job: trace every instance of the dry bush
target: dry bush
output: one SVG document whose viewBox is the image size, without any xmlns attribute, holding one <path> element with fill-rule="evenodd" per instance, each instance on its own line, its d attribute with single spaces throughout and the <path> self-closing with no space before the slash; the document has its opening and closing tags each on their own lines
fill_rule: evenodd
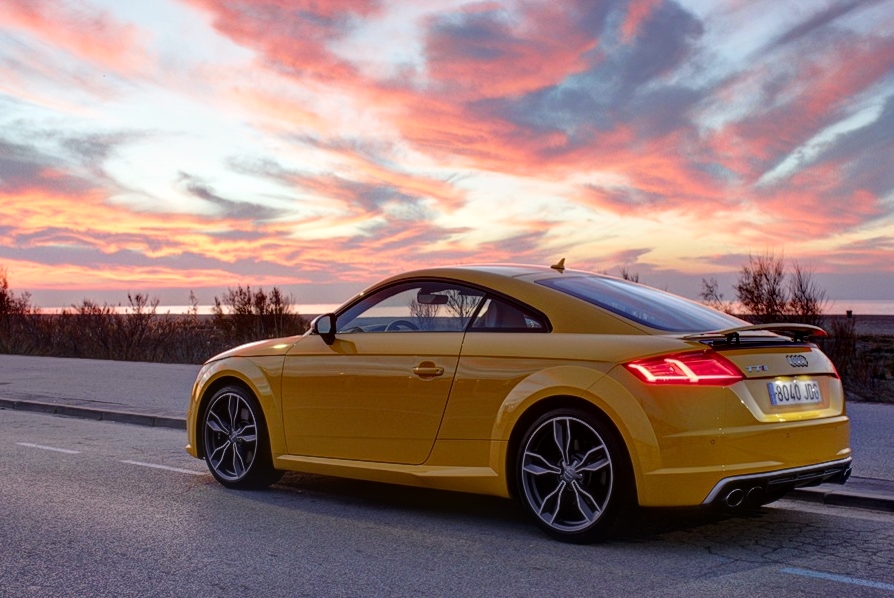
<svg viewBox="0 0 894 598">
<path fill-rule="evenodd" d="M 772 254 L 768 253 L 763 256 L 756 256 L 750 255 L 748 263 L 742 268 L 735 288 L 738 300 L 751 320 L 755 323 L 770 323 L 782 321 L 787 311 L 788 305 L 787 290 L 784 283 L 785 277 L 784 264 L 781 258 L 777 258 Z"/>
<path fill-rule="evenodd" d="M 715 277 L 708 279 L 702 279 L 702 287 L 699 296 L 703 303 L 717 310 L 730 314 L 734 314 L 734 305 L 731 301 L 726 301 L 723 293 L 719 291 L 719 284 Z"/>
<path fill-rule="evenodd" d="M 10 289 L 6 269 L 0 267 L 0 352 L 15 354 L 31 354 L 37 352 L 40 346 L 35 334 L 38 323 L 38 310 L 31 305 L 30 294 L 26 293 L 17 294 Z"/>
<path fill-rule="evenodd" d="M 797 262 L 793 262 L 792 271 L 789 275 L 788 299 L 787 312 L 797 322 L 818 326 L 822 326 L 826 320 L 824 314 L 828 305 L 826 293 L 812 278 L 812 271 L 804 268 Z"/>
<path fill-rule="evenodd" d="M 187 315 L 158 314 L 159 300 L 140 293 L 127 295 L 127 306 L 102 304 L 87 299 L 56 314 L 41 314 L 39 309 L 31 305 L 30 293 L 17 294 L 10 289 L 5 269 L 0 268 L 0 353 L 117 360 L 177 363 L 202 363 L 214 355 L 234 346 L 251 341 L 303 333 L 308 327 L 307 320 L 298 314 L 291 297 L 285 297 L 277 287 L 268 294 L 262 289 L 253 292 L 250 287 L 230 289 L 222 300 L 215 297 L 214 317 L 199 317 L 196 297 L 190 292 L 191 307 Z"/>
<path fill-rule="evenodd" d="M 833 319 L 829 328 L 830 336 L 824 340 L 822 347 L 836 365 L 849 396 L 869 401 L 886 402 L 894 402 L 894 338 L 880 335 L 861 335 L 856 333 L 856 317 Z"/>
<path fill-rule="evenodd" d="M 822 348 L 833 362 L 843 378 L 853 378 L 858 370 L 857 349 L 857 336 L 855 330 L 855 318 L 850 318 L 832 320 L 829 331 L 830 336 L 824 340 Z"/>
<path fill-rule="evenodd" d="M 749 255 L 748 263 L 743 266 L 735 286 L 736 298 L 743 311 L 742 317 L 755 324 L 782 322 L 794 322 L 822 326 L 825 320 L 824 313 L 828 303 L 825 292 L 813 279 L 813 272 L 796 261 L 791 262 L 791 270 L 787 273 L 784 259 L 769 252 L 761 256 Z M 734 303 L 725 301 L 716 278 L 702 279 L 702 287 L 699 296 L 706 305 L 732 314 Z"/>
<path fill-rule="evenodd" d="M 254 292 L 248 284 L 244 289 L 241 285 L 234 289 L 230 288 L 222 299 L 215 297 L 215 305 L 213 309 L 213 323 L 215 330 L 229 342 L 235 345 L 258 340 L 303 334 L 308 328 L 308 321 L 298 314 L 292 297 L 283 295 L 275 286 L 269 294 L 261 288 Z"/>
<path fill-rule="evenodd" d="M 157 325 L 161 328 L 167 328 L 166 337 L 170 340 L 165 346 L 165 361 L 176 363 L 202 363 L 211 357 L 229 348 L 227 341 L 217 334 L 210 318 L 203 318 L 198 315 L 198 302 L 194 294 L 190 292 L 189 300 L 191 307 L 187 313 L 179 316 L 174 316 Z"/>
</svg>

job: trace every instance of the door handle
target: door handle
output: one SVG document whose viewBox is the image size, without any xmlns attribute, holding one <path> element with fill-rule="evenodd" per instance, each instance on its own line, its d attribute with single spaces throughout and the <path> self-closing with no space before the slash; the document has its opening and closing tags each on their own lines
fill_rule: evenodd
<svg viewBox="0 0 894 598">
<path fill-rule="evenodd" d="M 443 375 L 445 371 L 443 367 L 438 367 L 432 362 L 427 361 L 421 363 L 412 370 L 414 374 L 420 377 L 425 378 L 435 377 Z"/>
</svg>

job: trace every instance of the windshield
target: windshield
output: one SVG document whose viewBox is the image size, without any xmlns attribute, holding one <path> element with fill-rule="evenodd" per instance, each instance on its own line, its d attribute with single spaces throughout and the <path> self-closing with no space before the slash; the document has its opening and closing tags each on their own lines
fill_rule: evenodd
<svg viewBox="0 0 894 598">
<path fill-rule="evenodd" d="M 663 331 L 696 333 L 733 328 L 748 324 L 742 320 L 680 297 L 649 287 L 622 280 L 592 275 L 572 275 L 538 281 L 542 285 L 578 298 L 640 324 Z"/>
</svg>

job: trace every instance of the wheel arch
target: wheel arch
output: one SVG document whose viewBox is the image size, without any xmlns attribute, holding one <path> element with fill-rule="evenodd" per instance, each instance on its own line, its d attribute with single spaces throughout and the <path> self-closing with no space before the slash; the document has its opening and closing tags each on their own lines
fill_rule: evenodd
<svg viewBox="0 0 894 598">
<path fill-rule="evenodd" d="M 561 409 L 578 409 L 600 420 L 608 428 L 614 439 L 623 450 L 622 463 L 629 485 L 628 491 L 632 493 L 632 498 L 637 502 L 637 486 L 630 446 L 615 420 L 604 410 L 592 402 L 578 396 L 563 394 L 556 394 L 541 399 L 527 407 L 518 417 L 512 427 L 507 443 L 505 469 L 508 489 L 513 498 L 517 496 L 518 480 L 516 469 L 521 444 L 526 434 L 535 421 L 547 413 Z"/>
<path fill-rule="evenodd" d="M 268 432 L 271 453 L 274 457 L 285 452 L 285 443 L 277 407 L 278 403 L 272 382 L 264 369 L 249 359 L 239 359 L 235 361 L 225 359 L 205 375 L 196 405 L 195 418 L 196 425 L 195 438 L 197 456 L 203 459 L 205 455 L 204 438 L 200 425 L 209 401 L 219 390 L 227 386 L 237 386 L 249 393 L 258 403 Z"/>
</svg>

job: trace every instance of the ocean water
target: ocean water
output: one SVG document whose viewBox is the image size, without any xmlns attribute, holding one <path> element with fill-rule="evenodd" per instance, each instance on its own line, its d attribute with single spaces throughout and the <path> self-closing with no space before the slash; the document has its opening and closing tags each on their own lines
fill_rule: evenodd
<svg viewBox="0 0 894 598">
<path fill-rule="evenodd" d="M 859 300 L 837 299 L 828 301 L 826 308 L 826 315 L 845 315 L 849 310 L 854 315 L 887 315 L 894 316 L 894 300 Z M 298 314 L 312 316 L 334 311 L 340 304 L 297 304 Z M 192 307 L 187 305 L 159 305 L 155 313 L 163 314 L 168 312 L 172 314 L 187 314 Z M 207 315 L 212 313 L 213 305 L 198 305 L 198 311 L 199 315 Z M 45 308 L 40 311 L 46 313 L 57 313 L 64 308 Z M 123 306 L 117 309 L 121 313 L 126 313 L 129 309 Z"/>
<path fill-rule="evenodd" d="M 843 315 L 850 311 L 855 315 L 889 315 L 894 316 L 894 299 L 890 300 L 830 300 L 825 312 L 829 315 Z"/>
</svg>

